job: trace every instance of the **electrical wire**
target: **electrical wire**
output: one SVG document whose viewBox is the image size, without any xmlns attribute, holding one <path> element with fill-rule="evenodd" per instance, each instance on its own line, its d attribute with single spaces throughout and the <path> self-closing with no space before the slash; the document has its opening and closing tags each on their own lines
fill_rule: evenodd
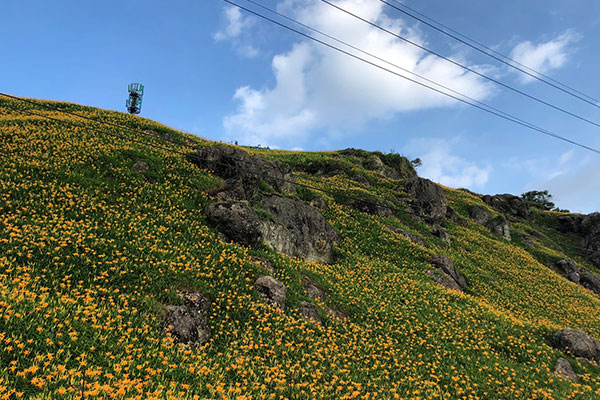
<svg viewBox="0 0 600 400">
<path fill-rule="evenodd" d="M 238 4 L 230 0 L 221 0 L 240 9 L 279 26 L 313 41 L 360 61 L 380 69 L 421 86 L 481 110 L 517 124 L 555 138 L 586 149 L 600 155 L 600 150 L 588 146 L 556 134 L 532 124 L 520 122 L 517 118 L 503 114 L 463 99 L 427 85 L 423 83 L 405 76 L 397 72 L 342 49 L 282 23 Z"/>
<path fill-rule="evenodd" d="M 546 106 L 585 122 L 600 128 L 600 124 L 561 107 L 555 105 L 537 97 L 500 81 L 487 75 L 477 71 L 437 52 L 419 44 L 396 33 L 349 11 L 337 5 L 332 3 L 328 0 L 321 0 L 322 2 L 359 20 L 393 36 L 405 42 L 425 51 L 467 71 L 496 84 L 521 95 Z M 228 0 L 222 0 L 228 2 Z"/>
<path fill-rule="evenodd" d="M 600 100 L 595 99 L 581 92 L 551 78 L 532 68 L 528 67 L 517 61 L 490 48 L 430 18 L 395 0 L 391 0 L 395 5 L 385 0 L 379 0 L 379 1 L 396 10 L 426 25 L 463 44 L 504 64 L 548 85 L 585 102 L 595 107 L 600 108 Z M 448 32 L 436 26 L 413 14 L 418 14 L 432 21 L 450 31 L 454 34 Z M 412 11 L 412 13 L 402 9 L 399 7 L 404 7 Z M 477 44 L 476 46 L 468 42 L 467 40 Z M 532 71 L 528 73 L 525 69 Z M 467 38 L 464 40 L 459 37 Z M 556 84 L 548 81 L 556 82 Z"/>
</svg>

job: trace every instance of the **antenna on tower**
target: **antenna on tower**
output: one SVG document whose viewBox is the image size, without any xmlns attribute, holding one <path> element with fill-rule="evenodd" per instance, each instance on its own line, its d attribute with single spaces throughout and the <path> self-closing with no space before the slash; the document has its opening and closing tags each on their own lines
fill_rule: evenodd
<svg viewBox="0 0 600 400">
<path fill-rule="evenodd" d="M 132 83 L 128 85 L 129 97 L 126 103 L 127 109 L 130 114 L 139 114 L 141 111 L 143 92 L 144 94 L 144 85 L 137 83 Z"/>
</svg>

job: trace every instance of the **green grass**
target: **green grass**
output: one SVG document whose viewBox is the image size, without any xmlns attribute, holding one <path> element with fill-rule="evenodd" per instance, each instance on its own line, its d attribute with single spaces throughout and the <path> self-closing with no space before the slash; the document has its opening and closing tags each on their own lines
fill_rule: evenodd
<svg viewBox="0 0 600 400">
<path fill-rule="evenodd" d="M 535 211 L 532 221 L 511 222 L 513 243 L 500 239 L 468 218 L 469 206 L 484 205 L 480 199 L 460 190 L 446 189 L 449 203 L 468 225 L 444 222 L 453 242 L 449 247 L 430 234 L 430 227 L 413 219 L 402 204 L 401 183 L 361 168 L 365 154 L 359 151 L 352 154 L 252 151 L 291 164 L 301 182 L 317 189 L 298 186 L 298 199 L 309 200 L 318 194 L 328 204 L 323 213 L 341 237 L 332 265 L 309 263 L 283 255 L 266 246 L 254 250 L 223 241 L 204 221 L 203 208 L 213 200 L 209 193 L 222 185 L 222 180 L 196 168 L 184 156 L 102 135 L 90 129 L 76 128 L 7 111 L 0 102 L 0 397 L 15 398 L 122 398 L 281 398 L 528 399 L 533 398 L 596 399 L 600 393 L 598 367 L 569 359 L 582 379 L 579 386 L 560 380 L 552 374 L 556 360 L 564 354 L 550 346 L 551 333 L 562 327 L 579 328 L 600 339 L 599 297 L 565 280 L 543 265 L 549 260 L 568 256 L 592 270 L 580 249 L 571 246 L 577 239 L 554 230 L 559 213 Z M 204 347 L 193 349 L 176 345 L 164 335 L 161 318 L 167 304 L 179 304 L 177 290 L 196 289 L 212 301 L 209 319 L 214 335 Z M 186 154 L 188 145 L 210 146 L 215 144 L 138 117 L 65 103 L 46 103 L 129 127 L 167 133 L 176 144 L 107 127 L 124 136 L 163 145 Z M 276 267 L 273 276 L 289 287 L 285 311 L 279 311 L 262 302 L 252 285 L 257 276 L 269 273 L 252 256 L 270 259 Z M 450 292 L 434 284 L 427 275 L 431 254 L 447 254 L 468 279 L 466 293 Z M 382 198 L 396 209 L 394 216 L 382 219 L 348 208 L 348 194 Z M 296 306 L 301 300 L 316 303 L 323 318 L 323 326 L 301 319 Z M 326 302 L 314 302 L 305 295 L 301 280 L 305 274 L 329 294 Z M 389 225 L 423 236 L 431 246 L 428 250 L 389 230 Z M 136 161 L 148 162 L 149 170 L 142 175 L 130 171 Z M 532 231 L 540 232 L 532 249 L 521 238 Z M 357 173 L 366 176 L 375 186 L 367 187 L 351 180 Z M 404 163 L 400 157 L 380 155 L 386 163 Z M 327 309 L 344 311 L 347 320 L 328 315 Z M 88 127 L 96 125 L 64 117 Z"/>
</svg>

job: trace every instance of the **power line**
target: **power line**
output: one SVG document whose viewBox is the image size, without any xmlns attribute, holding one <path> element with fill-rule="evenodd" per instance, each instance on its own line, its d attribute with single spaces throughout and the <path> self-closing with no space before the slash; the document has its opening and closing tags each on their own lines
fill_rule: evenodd
<svg viewBox="0 0 600 400">
<path fill-rule="evenodd" d="M 480 105 L 468 101 L 435 88 L 405 76 L 397 72 L 387 68 L 354 54 L 344 50 L 331 44 L 316 38 L 273 19 L 238 4 L 230 0 L 221 0 L 227 3 L 256 16 L 318 43 L 346 55 L 399 77 L 453 99 L 504 119 L 552 137 L 586 149 L 595 153 L 600 154 L 600 150 L 585 145 L 556 134 L 532 124 L 522 122 L 506 113 L 498 112 Z"/>
<path fill-rule="evenodd" d="M 278 16 L 296 24 L 304 28 L 319 34 L 346 46 L 401 70 L 419 78 L 467 99 L 483 107 L 486 107 L 494 111 L 516 120 L 524 124 L 534 126 L 536 126 L 524 120 L 509 114 L 497 108 L 468 96 L 461 93 L 453 89 L 438 83 L 426 77 L 411 71 L 376 55 L 337 38 L 322 31 L 314 28 L 279 12 L 263 5 L 253 0 L 245 0 L 248 2 L 256 6 L 272 13 Z"/>
<path fill-rule="evenodd" d="M 379 1 L 400 12 L 464 44 L 475 50 L 492 58 L 533 78 L 598 108 L 600 108 L 600 100 L 595 99 L 551 78 L 532 68 L 526 66 L 521 63 L 486 46 L 434 20 L 395 0 L 390 0 L 399 6 L 392 4 L 385 0 L 379 0 Z M 417 14 L 439 25 L 448 30 L 447 31 L 436 26 L 413 14 Z M 412 13 L 402 9 L 400 7 L 408 8 Z M 532 71 L 528 73 L 525 69 Z M 466 40 L 461 39 L 462 36 Z M 549 81 L 555 82 L 555 84 Z"/>
<path fill-rule="evenodd" d="M 552 104 L 544 100 L 520 90 L 489 76 L 477 71 L 454 60 L 417 43 L 366 19 L 326 0 L 320 0 L 323 2 L 343 12 L 376 28 L 410 44 L 429 53 L 434 55 L 463 69 L 503 87 L 519 94 L 544 105 L 583 121 L 600 128 L 600 123 L 595 122 L 558 106 Z"/>
</svg>

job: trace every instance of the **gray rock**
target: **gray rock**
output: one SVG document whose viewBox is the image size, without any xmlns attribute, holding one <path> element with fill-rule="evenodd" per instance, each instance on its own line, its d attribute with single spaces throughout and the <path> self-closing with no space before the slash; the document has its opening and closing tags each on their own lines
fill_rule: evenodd
<svg viewBox="0 0 600 400">
<path fill-rule="evenodd" d="M 362 198 L 356 200 L 350 204 L 351 207 L 359 211 L 367 213 L 373 215 L 386 218 L 392 215 L 392 211 L 390 207 L 385 204 L 373 199 L 367 198 Z"/>
<path fill-rule="evenodd" d="M 427 179 L 416 177 L 412 177 L 403 185 L 403 190 L 412 196 L 412 199 L 409 203 L 415 215 L 422 218 L 431 223 L 438 223 L 442 221 L 446 215 L 448 205 L 444 190 L 439 186 Z"/>
<path fill-rule="evenodd" d="M 582 357 L 591 360 L 600 361 L 600 347 L 597 342 L 583 331 L 571 329 L 563 329 L 556 332 L 553 336 L 553 343 L 556 348 L 569 353 L 577 357 Z"/>
<path fill-rule="evenodd" d="M 285 285 L 281 282 L 277 280 L 270 276 L 266 276 L 262 275 L 256 280 L 254 285 L 257 290 L 263 299 L 269 303 L 281 309 L 284 309 L 287 289 Z"/>
<path fill-rule="evenodd" d="M 210 301 L 198 293 L 190 292 L 181 292 L 177 295 L 186 301 L 186 306 L 167 306 L 167 312 L 164 323 L 166 331 L 171 334 L 173 340 L 177 343 L 196 345 L 200 346 L 208 342 L 211 336 L 211 331 L 206 321 L 210 307 Z"/>
<path fill-rule="evenodd" d="M 503 237 L 509 241 L 511 241 L 510 227 L 506 218 L 500 215 L 494 218 L 487 223 L 486 227 L 495 235 Z"/>
<path fill-rule="evenodd" d="M 580 274 L 580 284 L 584 287 L 596 293 L 596 294 L 600 294 L 600 276 L 589 272 L 585 272 Z"/>
<path fill-rule="evenodd" d="M 492 213 L 486 208 L 482 206 L 474 206 L 469 209 L 469 216 L 476 222 L 480 224 L 485 225 L 488 221 L 492 219 Z"/>
<path fill-rule="evenodd" d="M 411 234 L 407 232 L 402 229 L 394 227 L 390 225 L 386 226 L 393 232 L 399 234 L 410 241 L 416 244 L 423 246 L 423 247 L 428 248 L 428 245 L 425 239 L 421 236 L 415 234 Z"/>
<path fill-rule="evenodd" d="M 439 270 L 430 270 L 425 273 L 430 277 L 434 282 L 443 287 L 450 290 L 460 291 L 462 292 L 463 290 L 457 282 L 448 275 L 444 273 Z"/>
<path fill-rule="evenodd" d="M 309 276 L 304 275 L 302 278 L 302 283 L 305 291 L 307 295 L 311 298 L 315 300 L 325 301 L 327 297 L 326 293 L 312 282 Z"/>
<path fill-rule="evenodd" d="M 572 273 L 579 273 L 580 269 L 572 260 L 568 258 L 564 258 L 559 260 L 555 262 L 555 266 L 558 271 L 562 274 L 566 276 Z"/>
<path fill-rule="evenodd" d="M 594 213 L 588 215 L 583 218 L 581 228 L 584 237 L 583 244 L 588 254 L 588 258 L 592 264 L 593 264 L 600 269 L 600 213 Z"/>
<path fill-rule="evenodd" d="M 562 379 L 567 379 L 575 383 L 579 382 L 579 379 L 568 360 L 564 358 L 559 358 L 556 364 L 555 369 L 555 375 Z"/>
<path fill-rule="evenodd" d="M 566 233 L 577 233 L 581 232 L 582 226 L 583 216 L 559 216 L 558 219 L 559 225 L 557 229 L 561 232 Z"/>
<path fill-rule="evenodd" d="M 484 202 L 498 211 L 511 216 L 529 219 L 531 213 L 529 203 L 525 200 L 519 197 L 509 194 L 502 194 L 492 196 L 486 195 L 481 198 Z"/>
<path fill-rule="evenodd" d="M 318 308 L 314 304 L 302 301 L 299 304 L 299 312 L 305 319 L 310 320 L 319 324 L 322 324 L 322 320 L 318 312 Z"/>
<path fill-rule="evenodd" d="M 214 203 L 209 205 L 205 211 L 206 218 L 208 223 L 224 235 L 227 239 L 247 246 L 256 247 L 262 243 L 262 223 L 254 210 L 242 203 L 232 202 L 226 203 Z"/>
<path fill-rule="evenodd" d="M 137 161 L 131 168 L 132 172 L 137 173 L 142 173 L 142 174 L 148 171 L 149 167 L 147 163 L 142 161 Z"/>
<path fill-rule="evenodd" d="M 226 192 L 229 198 L 237 200 L 251 200 L 259 191 L 261 183 L 267 184 L 277 191 L 289 194 L 296 193 L 294 179 L 289 165 L 276 161 L 269 161 L 258 155 L 252 156 L 240 148 L 221 146 L 200 149 L 196 154 L 190 156 L 189 160 L 200 168 L 212 171 L 218 176 L 224 179 L 226 183 Z"/>
<path fill-rule="evenodd" d="M 439 225 L 435 225 L 434 228 L 431 233 L 446 243 L 450 243 L 451 239 L 450 235 L 443 227 Z"/>
<path fill-rule="evenodd" d="M 461 291 L 465 289 L 467 285 L 466 279 L 462 273 L 456 268 L 451 260 L 446 256 L 437 254 L 439 255 L 433 255 L 431 260 L 432 264 L 436 269 L 438 273 L 436 275 L 436 271 L 433 272 L 433 276 L 430 274 L 434 280 L 437 278 L 436 282 L 448 288 Z M 445 275 L 455 283 L 445 281 L 444 276 L 440 276 L 439 273 Z"/>
<path fill-rule="evenodd" d="M 269 221 L 263 221 L 261 229 L 263 241 L 277 250 L 293 257 L 299 257 L 307 261 L 313 262 L 328 263 L 332 261 L 332 248 L 340 239 L 327 220 L 313 207 L 299 200 L 276 196 L 270 196 L 262 199 L 259 203 L 262 209 L 267 211 L 274 217 Z"/>
</svg>

